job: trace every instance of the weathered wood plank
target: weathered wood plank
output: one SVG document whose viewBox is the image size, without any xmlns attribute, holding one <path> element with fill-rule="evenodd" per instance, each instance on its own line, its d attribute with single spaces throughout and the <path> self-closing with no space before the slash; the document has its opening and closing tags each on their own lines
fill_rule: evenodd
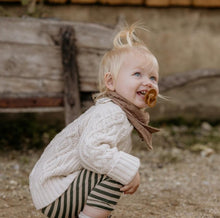
<svg viewBox="0 0 220 218">
<path fill-rule="evenodd" d="M 47 95 L 51 93 L 59 93 L 63 92 L 63 82 L 62 67 L 60 49 L 58 46 L 51 46 L 33 45 L 13 43 L 6 43 L 0 42 L 0 95 L 12 94 L 16 95 L 21 94 L 35 94 L 36 92 L 43 93 Z"/>
<path fill-rule="evenodd" d="M 50 26 L 46 23 L 40 22 L 42 21 L 37 21 L 34 19 L 27 19 L 5 18 L 0 18 L 0 41 L 5 42 L 10 42 L 28 44 L 50 45 L 54 45 L 54 37 L 58 36 L 59 30 L 59 26 L 53 25 Z"/>
<path fill-rule="evenodd" d="M 33 78 L 37 79 L 44 78 L 58 80 L 63 80 L 62 71 L 62 64 L 60 48 L 57 46 L 49 46 L 35 45 L 12 43 L 8 43 L 0 42 L 0 75 L 8 77 L 13 76 L 24 78 Z"/>
<path fill-rule="evenodd" d="M 75 23 L 73 26 L 75 30 L 76 34 L 76 44 L 78 48 L 83 47 L 90 48 L 103 49 L 105 49 L 103 50 L 112 48 L 113 44 L 112 43 L 114 37 L 116 33 L 116 29 L 111 28 L 101 25 L 96 24 Z"/>
<path fill-rule="evenodd" d="M 61 97 L 41 97 L 32 97 L 30 98 L 4 98 L 0 99 L 0 108 L 19 108 L 36 107 L 56 107 L 63 106 L 63 98 Z"/>
<path fill-rule="evenodd" d="M 45 96 L 50 95 L 63 93 L 64 89 L 63 84 L 58 80 L 43 79 L 29 78 L 9 77 L 1 77 L 0 75 L 0 96 L 20 96 L 18 95 L 27 96 L 34 95 L 39 92 L 39 95 L 43 95 Z"/>
<path fill-rule="evenodd" d="M 76 43 L 77 47 L 87 47 L 104 49 L 112 47 L 112 40 L 115 33 L 114 29 L 106 26 L 96 24 L 75 22 L 69 22 L 49 20 L 29 19 L 8 18 L 2 17 L 0 20 L 0 41 L 5 42 L 13 42 L 31 44 L 51 45 L 58 44 L 60 39 L 59 37 L 60 27 L 69 25 L 74 28 L 76 33 Z"/>
<path fill-rule="evenodd" d="M 29 94 L 35 94 L 36 92 L 43 93 L 46 95 L 53 93 L 63 93 L 64 91 L 64 81 L 62 80 L 55 80 L 44 78 L 36 78 L 38 77 L 33 78 L 13 76 L 8 77 L 6 76 L 0 76 L 0 96 L 3 94 L 18 95 L 18 93 Z M 85 75 L 86 76 L 80 77 L 80 82 L 79 84 L 81 93 L 82 92 L 95 92 L 99 89 L 97 89 L 98 81 L 96 76 L 92 77 L 89 77 Z"/>
</svg>

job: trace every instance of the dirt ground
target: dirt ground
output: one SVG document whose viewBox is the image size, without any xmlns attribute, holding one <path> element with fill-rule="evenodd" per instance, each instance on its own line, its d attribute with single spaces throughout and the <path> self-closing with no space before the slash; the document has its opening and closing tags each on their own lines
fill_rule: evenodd
<svg viewBox="0 0 220 218">
<path fill-rule="evenodd" d="M 172 129 L 164 130 L 154 136 L 154 150 L 149 152 L 141 141 L 134 134 L 134 141 L 135 147 L 133 153 L 141 159 L 141 166 L 140 170 L 141 178 L 141 184 L 137 192 L 133 195 L 124 195 L 121 200 L 117 208 L 113 213 L 113 217 L 123 218 L 124 217 L 167 217 L 165 218 L 175 217 L 198 218 L 202 217 L 211 218 L 220 218 L 220 152 L 213 148 L 220 145 L 218 140 L 214 140 L 213 144 L 207 144 L 196 141 L 190 149 L 186 147 L 185 132 L 184 128 L 180 127 L 173 127 Z M 28 185 L 28 176 L 33 166 L 41 154 L 42 150 L 27 150 L 25 151 L 10 151 L 1 152 L 0 157 L 0 217 L 12 218 L 45 217 L 35 210 L 31 200 Z M 214 128 L 203 124 L 203 130 L 199 129 L 198 139 L 214 136 L 219 137 L 220 127 Z M 188 140 L 193 137 L 188 135 Z M 170 133 L 175 132 L 175 134 Z"/>
</svg>

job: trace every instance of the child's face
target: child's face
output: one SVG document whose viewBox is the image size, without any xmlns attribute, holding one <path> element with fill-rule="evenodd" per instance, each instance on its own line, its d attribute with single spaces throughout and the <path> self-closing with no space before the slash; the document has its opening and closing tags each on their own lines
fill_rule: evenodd
<svg viewBox="0 0 220 218">
<path fill-rule="evenodd" d="M 117 77 L 115 81 L 113 79 L 114 89 L 115 91 L 122 96 L 135 105 L 140 108 L 144 108 L 147 107 L 147 106 L 144 100 L 145 94 L 152 88 L 156 89 L 158 95 L 159 90 L 158 87 L 158 76 L 159 78 L 158 72 L 153 72 L 149 70 L 149 64 L 147 60 L 147 56 L 142 52 L 138 51 L 135 51 L 125 54 L 123 60 L 120 70 Z"/>
</svg>

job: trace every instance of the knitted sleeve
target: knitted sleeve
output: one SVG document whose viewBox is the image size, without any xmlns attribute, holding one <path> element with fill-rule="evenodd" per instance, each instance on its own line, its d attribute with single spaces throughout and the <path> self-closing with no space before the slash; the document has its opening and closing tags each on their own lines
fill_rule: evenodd
<svg viewBox="0 0 220 218">
<path fill-rule="evenodd" d="M 79 146 L 79 153 L 82 167 L 87 169 L 101 174 L 105 174 L 117 181 L 123 184 L 128 184 L 134 177 L 137 172 L 140 165 L 139 159 L 125 152 L 118 150 L 117 146 L 120 141 L 125 139 L 126 137 L 130 137 L 131 127 L 128 121 L 124 112 L 120 111 L 108 111 L 107 115 L 102 112 L 93 117 L 83 131 L 80 141 Z"/>
</svg>

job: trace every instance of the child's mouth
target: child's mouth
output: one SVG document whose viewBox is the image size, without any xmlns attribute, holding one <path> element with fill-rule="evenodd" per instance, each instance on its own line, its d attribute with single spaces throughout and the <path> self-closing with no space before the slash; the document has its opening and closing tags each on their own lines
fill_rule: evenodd
<svg viewBox="0 0 220 218">
<path fill-rule="evenodd" d="M 138 91 L 137 94 L 141 96 L 145 96 L 147 92 L 148 91 Z"/>
<path fill-rule="evenodd" d="M 142 97 L 144 98 L 145 94 L 146 96 L 147 91 L 138 91 L 137 94 Z"/>
</svg>

